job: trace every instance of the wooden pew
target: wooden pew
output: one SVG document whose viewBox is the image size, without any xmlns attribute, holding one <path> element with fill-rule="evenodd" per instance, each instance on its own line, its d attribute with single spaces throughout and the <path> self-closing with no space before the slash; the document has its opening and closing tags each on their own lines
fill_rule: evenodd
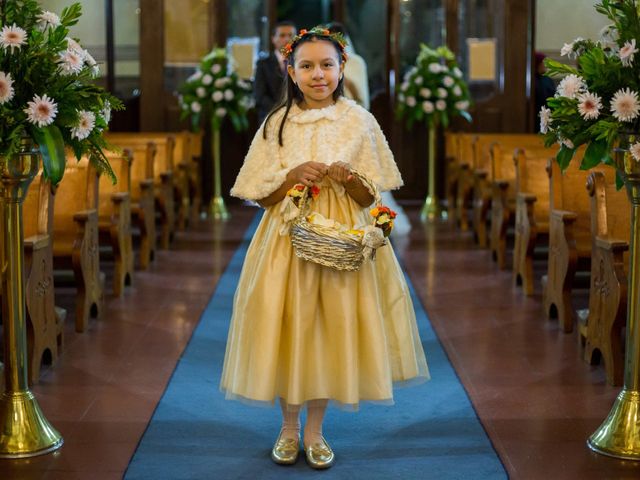
<svg viewBox="0 0 640 480">
<path fill-rule="evenodd" d="M 547 273 L 543 278 L 543 307 L 547 317 L 551 318 L 554 311 L 564 332 L 568 333 L 572 331 L 576 318 L 576 310 L 571 297 L 577 272 L 589 272 L 591 267 L 592 240 L 591 229 L 591 204 L 589 195 L 586 189 L 587 181 L 590 171 L 580 170 L 579 165 L 584 152 L 582 147 L 563 174 L 556 160 L 550 161 L 548 165 L 550 200 L 549 237 L 549 252 Z M 595 169 L 604 173 L 608 181 L 614 181 L 614 169 L 603 166 Z"/>
<path fill-rule="evenodd" d="M 100 272 L 99 255 L 98 211 L 98 174 L 86 157 L 78 161 L 73 157 L 69 157 L 67 163 L 64 178 L 56 188 L 53 223 L 53 252 L 55 268 L 73 270 L 77 290 L 76 309 L 76 331 L 82 332 L 87 328 L 89 316 L 100 317 L 103 306 L 104 274 Z"/>
<path fill-rule="evenodd" d="M 125 149 L 132 153 L 132 162 L 130 170 L 130 181 L 131 225 L 140 236 L 138 257 L 140 269 L 146 270 L 155 256 L 157 241 L 156 237 L 155 216 L 154 169 L 154 160 L 156 153 L 156 145 L 152 142 L 146 143 L 135 143 Z M 107 152 L 108 157 L 121 155 L 119 153 Z"/>
<path fill-rule="evenodd" d="M 175 147 L 174 162 L 176 175 L 174 177 L 174 194 L 176 210 L 176 229 L 183 230 L 187 227 L 191 217 L 190 177 L 192 174 L 193 161 L 192 160 L 191 137 L 188 131 L 174 133 L 175 143 Z"/>
<path fill-rule="evenodd" d="M 597 362 L 599 353 L 604 362 L 607 380 L 611 385 L 621 385 L 623 380 L 624 362 L 622 332 L 625 327 L 627 306 L 628 256 L 631 216 L 631 206 L 624 189 L 617 191 L 613 182 L 608 181 L 604 173 L 596 171 L 590 174 L 587 186 L 591 199 L 592 233 L 594 237 L 592 256 L 589 301 L 589 313 L 587 318 L 584 360 L 592 364 Z"/>
<path fill-rule="evenodd" d="M 496 178 L 494 163 L 494 157 L 505 152 L 511 153 L 517 148 L 537 147 L 542 146 L 542 140 L 540 136 L 535 134 L 495 134 L 478 134 L 474 147 L 475 167 L 473 173 L 473 227 L 476 240 L 481 247 L 487 247 L 489 234 L 487 230 L 487 225 L 490 221 L 490 217 L 493 190 L 491 185 Z"/>
<path fill-rule="evenodd" d="M 129 133 L 119 132 L 106 135 L 107 140 L 118 147 L 134 149 L 135 145 L 147 145 L 150 141 L 156 144 L 156 154 L 154 158 L 154 194 L 156 210 L 160 218 L 160 248 L 168 249 L 172 237 L 175 231 L 174 183 L 174 153 L 175 139 L 174 134 L 160 134 L 141 132 L 135 132 Z"/>
<path fill-rule="evenodd" d="M 547 168 L 550 161 L 554 159 L 558 148 L 543 148 L 536 148 L 518 149 L 514 155 L 516 175 L 515 191 L 516 195 L 515 234 L 513 261 L 513 281 L 516 285 L 521 283 L 525 295 L 532 295 L 534 289 L 533 262 L 534 250 L 536 246 L 542 239 L 547 240 L 549 232 L 549 179 Z"/>
<path fill-rule="evenodd" d="M 192 223 L 198 222 L 200 218 L 200 213 L 202 206 L 202 176 L 201 172 L 202 152 L 202 144 L 203 136 L 202 132 L 195 133 L 191 132 L 190 135 L 191 139 L 190 143 L 191 151 L 191 166 L 189 170 L 189 190 L 191 210 L 190 213 Z"/>
<path fill-rule="evenodd" d="M 458 166 L 452 166 L 451 181 L 450 179 L 451 187 L 446 188 L 455 192 L 455 200 L 451 203 L 456 206 L 453 214 L 452 221 L 460 226 L 461 230 L 465 231 L 469 229 L 468 209 L 471 208 L 473 186 L 472 171 L 474 164 L 474 145 L 477 134 L 460 134 L 458 142 Z"/>
<path fill-rule="evenodd" d="M 42 178 L 41 172 L 34 179 L 27 193 L 23 206 L 24 250 L 25 266 L 25 289 L 27 332 L 28 366 L 28 377 L 31 384 L 36 383 L 39 379 L 42 363 L 54 364 L 64 346 L 64 321 L 66 317 L 66 310 L 56 307 L 54 301 L 53 259 L 51 223 L 50 219 L 53 215 L 53 199 L 50 183 Z"/>
<path fill-rule="evenodd" d="M 515 218 L 516 196 L 515 191 L 516 175 L 514 159 L 514 152 L 517 147 L 513 148 L 509 145 L 502 146 L 497 142 L 491 149 L 493 181 L 491 183 L 491 224 L 489 245 L 493 257 L 501 269 L 506 268 L 507 235 L 510 228 L 515 226 Z M 519 148 L 544 148 L 542 137 L 527 135 L 529 143 Z"/>
<path fill-rule="evenodd" d="M 134 256 L 132 241 L 131 223 L 132 221 L 130 192 L 131 188 L 131 181 L 130 172 L 133 158 L 130 150 L 125 149 L 121 155 L 108 154 L 108 159 L 117 178 L 116 184 L 106 175 L 100 175 L 99 192 L 98 220 L 100 240 L 100 245 L 110 245 L 114 258 L 113 292 L 116 297 L 120 296 L 124 289 L 125 285 L 130 286 L 133 282 Z"/>
</svg>

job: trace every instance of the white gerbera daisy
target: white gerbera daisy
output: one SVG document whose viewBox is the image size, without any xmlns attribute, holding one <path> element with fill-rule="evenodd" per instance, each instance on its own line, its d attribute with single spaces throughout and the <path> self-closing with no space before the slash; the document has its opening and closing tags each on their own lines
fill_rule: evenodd
<svg viewBox="0 0 640 480">
<path fill-rule="evenodd" d="M 204 98 L 206 95 L 206 89 L 203 87 L 198 87 L 196 90 L 196 95 L 201 98 Z"/>
<path fill-rule="evenodd" d="M 42 97 L 35 95 L 32 101 L 27 103 L 28 107 L 23 110 L 27 115 L 28 121 L 40 127 L 42 127 L 52 124 L 57 114 L 57 105 L 53 99 L 44 94 Z"/>
<path fill-rule="evenodd" d="M 445 76 L 443 79 L 443 84 L 448 88 L 452 87 L 454 84 L 454 79 L 449 76 Z"/>
<path fill-rule="evenodd" d="M 573 52 L 573 43 L 564 43 L 564 44 L 560 51 L 561 56 L 568 56 L 570 57 Z"/>
<path fill-rule="evenodd" d="M 52 12 L 48 11 L 43 11 L 41 14 L 37 15 L 37 23 L 39 27 L 42 31 L 46 30 L 48 26 L 55 28 L 61 25 L 59 16 Z"/>
<path fill-rule="evenodd" d="M 435 102 L 435 106 L 438 111 L 444 111 L 446 108 L 446 101 L 442 100 L 438 100 Z"/>
<path fill-rule="evenodd" d="M 88 137 L 95 126 L 95 122 L 96 118 L 94 112 L 83 110 L 78 112 L 79 117 L 77 123 L 71 130 L 72 137 L 74 137 L 80 140 L 86 139 Z"/>
<path fill-rule="evenodd" d="M 568 98 L 574 99 L 586 90 L 586 85 L 585 87 L 584 80 L 579 76 L 574 74 L 570 74 L 565 77 L 559 84 L 556 92 L 556 96 L 560 96 Z"/>
<path fill-rule="evenodd" d="M 66 75 L 70 75 L 80 73 L 84 65 L 84 60 L 79 52 L 73 49 L 67 49 L 59 54 L 60 61 L 59 61 L 61 72 Z"/>
<path fill-rule="evenodd" d="M 225 116 L 227 112 L 225 108 L 220 107 L 215 110 L 215 114 L 219 117 L 223 117 Z"/>
<path fill-rule="evenodd" d="M 443 88 L 438 88 L 437 90 L 437 94 L 438 98 L 447 98 L 448 94 L 447 90 Z"/>
<path fill-rule="evenodd" d="M 620 50 L 618 54 L 621 61 L 624 66 L 631 66 L 633 62 L 634 56 L 638 51 L 636 47 L 636 40 L 632 39 L 631 41 L 626 42 Z"/>
<path fill-rule="evenodd" d="M 211 68 L 211 72 L 215 74 L 221 73 L 220 72 L 222 68 L 220 64 L 213 64 Z"/>
<path fill-rule="evenodd" d="M 213 81 L 213 77 L 209 74 L 206 74 L 202 76 L 202 84 L 206 86 L 210 85 Z"/>
<path fill-rule="evenodd" d="M 461 87 L 458 85 L 456 85 L 452 90 L 453 94 L 458 97 L 462 96 L 462 92 L 463 94 Z"/>
<path fill-rule="evenodd" d="M 436 74 L 440 72 L 440 65 L 436 63 L 433 63 L 429 64 L 428 68 L 430 72 Z"/>
<path fill-rule="evenodd" d="M 469 102 L 465 100 L 461 100 L 463 101 L 458 101 L 454 103 L 455 108 L 462 111 L 466 111 L 467 110 L 469 106 Z"/>
<path fill-rule="evenodd" d="M 13 80 L 10 73 L 6 74 L 4 72 L 0 72 L 0 104 L 3 104 L 11 100 L 14 96 Z"/>
<path fill-rule="evenodd" d="M 429 101 L 426 101 L 422 102 L 422 108 L 424 112 L 428 114 L 433 112 L 434 110 L 434 106 L 433 102 Z"/>
<path fill-rule="evenodd" d="M 426 99 L 430 98 L 432 93 L 430 89 L 426 88 L 421 88 L 419 91 L 420 96 Z"/>
<path fill-rule="evenodd" d="M 201 111 L 201 107 L 202 108 L 200 103 L 196 101 L 193 101 L 190 106 L 191 107 L 191 111 L 195 113 L 199 113 Z"/>
<path fill-rule="evenodd" d="M 551 110 L 545 106 L 542 106 L 539 113 L 540 121 L 540 132 L 543 134 L 547 134 L 551 119 Z"/>
<path fill-rule="evenodd" d="M 211 97 L 214 102 L 219 102 L 223 100 L 224 96 L 223 92 L 221 91 L 215 91 L 212 95 Z"/>
<path fill-rule="evenodd" d="M 414 83 L 417 85 L 421 85 L 423 82 L 423 77 L 421 76 L 416 76 L 414 79 Z"/>
<path fill-rule="evenodd" d="M 611 111 L 616 119 L 623 121 L 630 121 L 638 117 L 640 110 L 640 106 L 638 102 L 638 93 L 627 88 L 618 90 L 614 95 L 611 101 Z"/>
<path fill-rule="evenodd" d="M 637 142 L 630 146 L 629 150 L 632 156 L 637 162 L 640 161 L 640 142 Z"/>
<path fill-rule="evenodd" d="M 410 107 L 415 107 L 416 103 L 416 98 L 413 96 L 408 96 L 405 101 L 406 105 L 407 105 Z"/>
<path fill-rule="evenodd" d="M 80 44 L 77 41 L 70 37 L 66 37 L 67 44 L 67 48 L 73 50 L 74 50 L 81 55 L 84 50 Z"/>
<path fill-rule="evenodd" d="M 600 110 L 602 107 L 601 98 L 596 94 L 589 92 L 587 92 L 578 96 L 578 110 L 581 116 L 586 120 L 592 120 L 598 118 L 600 114 Z"/>
<path fill-rule="evenodd" d="M 224 95 L 225 100 L 229 101 L 233 100 L 234 96 L 234 92 L 230 89 L 226 89 L 228 90 L 225 90 Z"/>
<path fill-rule="evenodd" d="M 9 26 L 5 25 L 0 32 L 0 45 L 5 51 L 10 48 L 12 54 L 16 47 L 19 51 L 22 45 L 26 44 L 27 32 L 23 29 L 17 26 L 14 22 L 13 25 Z"/>
</svg>

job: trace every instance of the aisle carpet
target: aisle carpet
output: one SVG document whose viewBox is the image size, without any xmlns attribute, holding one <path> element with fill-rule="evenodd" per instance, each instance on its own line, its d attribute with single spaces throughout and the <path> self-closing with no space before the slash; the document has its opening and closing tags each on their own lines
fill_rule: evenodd
<svg viewBox="0 0 640 480">
<path fill-rule="evenodd" d="M 294 479 L 302 478 L 343 479 L 505 479 L 507 475 L 476 415 L 464 390 L 444 352 L 413 289 L 412 294 L 421 335 L 432 377 L 428 383 L 396 390 L 394 406 L 362 405 L 358 414 L 329 409 L 324 426 L 325 434 L 337 455 L 336 465 L 328 471 L 312 471 L 301 456 L 296 465 L 284 467 L 273 464 L 268 455 L 281 425 L 279 408 L 250 407 L 238 402 L 226 401 L 218 388 L 234 294 L 246 249 L 257 224 L 257 219 L 248 230 L 242 243 L 221 279 L 175 371 L 125 474 L 126 479 Z"/>
</svg>

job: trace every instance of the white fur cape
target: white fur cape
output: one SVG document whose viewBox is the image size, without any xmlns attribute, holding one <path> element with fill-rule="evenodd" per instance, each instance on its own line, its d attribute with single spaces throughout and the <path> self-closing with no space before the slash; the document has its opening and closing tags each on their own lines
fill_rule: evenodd
<svg viewBox="0 0 640 480">
<path fill-rule="evenodd" d="M 330 164 L 336 161 L 344 161 L 374 182 L 381 191 L 399 188 L 403 183 L 387 142 L 375 118 L 366 110 L 351 100 L 341 98 L 333 105 L 319 109 L 303 110 L 295 105 L 291 108 L 283 132 L 283 147 L 278 145 L 278 131 L 284 108 L 273 115 L 267 128 L 267 140 L 263 139 L 263 124 L 255 136 L 231 192 L 233 196 L 249 200 L 258 200 L 264 198 L 279 188 L 284 182 L 288 171 L 300 164 L 310 160 Z"/>
</svg>

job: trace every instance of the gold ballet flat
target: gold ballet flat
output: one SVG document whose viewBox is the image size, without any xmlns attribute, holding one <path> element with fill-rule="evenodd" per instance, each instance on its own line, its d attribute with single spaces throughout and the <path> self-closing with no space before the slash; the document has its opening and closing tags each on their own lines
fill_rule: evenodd
<svg viewBox="0 0 640 480">
<path fill-rule="evenodd" d="M 272 450 L 271 455 L 272 460 L 277 464 L 286 465 L 294 464 L 297 460 L 300 449 L 300 442 L 299 437 L 294 439 L 288 438 L 281 438 L 282 433 L 281 431 Z"/>
<path fill-rule="evenodd" d="M 306 460 L 310 467 L 316 469 L 325 469 L 331 467 L 335 461 L 335 456 L 332 450 L 324 438 L 322 436 L 321 442 L 315 443 L 305 448 Z"/>
</svg>

